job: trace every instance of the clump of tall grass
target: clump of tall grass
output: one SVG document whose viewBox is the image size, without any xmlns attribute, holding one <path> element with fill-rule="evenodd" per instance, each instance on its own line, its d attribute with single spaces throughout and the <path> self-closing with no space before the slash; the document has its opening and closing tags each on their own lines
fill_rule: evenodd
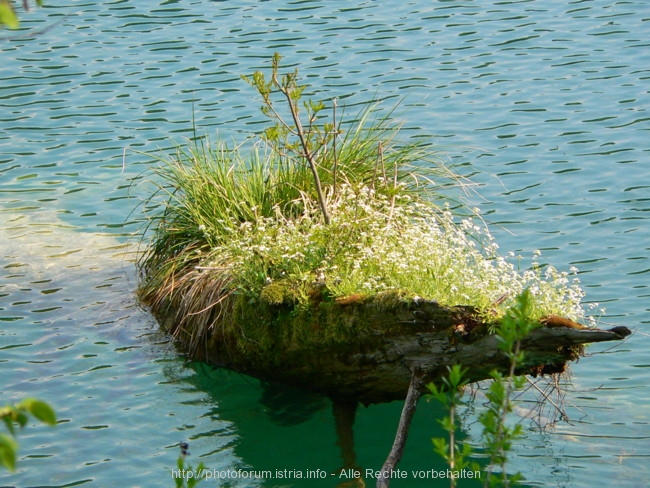
<svg viewBox="0 0 650 488">
<path fill-rule="evenodd" d="M 568 273 L 536 267 L 521 274 L 510 261 L 498 253 L 498 247 L 477 214 L 459 217 L 449 189 L 464 183 L 443 162 L 434 148 L 421 143 L 400 142 L 398 126 L 391 123 L 389 116 L 377 117 L 373 107 L 366 108 L 350 124 L 341 124 L 333 113 L 332 122 L 321 123 L 323 104 L 305 103 L 306 122 L 301 125 L 298 101 L 304 88 L 295 83 L 295 72 L 280 79 L 277 72 L 279 58 L 275 58 L 271 82 L 257 72 L 250 81 L 263 96 L 265 111 L 277 123 L 264 133 L 265 144 L 230 147 L 221 141 L 215 145 L 204 139 L 180 148 L 170 158 L 163 158 L 156 171 L 158 185 L 144 208 L 157 209 L 149 222 L 154 231 L 151 243 L 139 262 L 143 277 L 139 296 L 172 325 L 174 334 L 183 336 L 193 352 L 207 341 L 218 339 L 220 327 L 237 327 L 236 304 L 294 305 L 307 304 L 315 292 L 325 299 L 355 296 L 362 300 L 388 293 L 408 301 L 417 297 L 449 305 L 470 305 L 493 318 L 498 317 L 525 288 L 532 291 L 531 319 L 553 314 L 575 319 L 584 315 L 580 303 L 583 293 L 576 281 L 570 282 Z M 272 98 L 274 87 L 286 98 L 290 116 L 280 114 Z"/>
</svg>

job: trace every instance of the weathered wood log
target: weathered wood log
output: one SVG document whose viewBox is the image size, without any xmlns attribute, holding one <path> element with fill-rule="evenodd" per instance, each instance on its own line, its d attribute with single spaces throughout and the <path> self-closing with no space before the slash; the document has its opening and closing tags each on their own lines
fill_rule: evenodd
<svg viewBox="0 0 650 488">
<path fill-rule="evenodd" d="M 200 352 L 199 359 L 262 379 L 297 386 L 348 401 L 356 401 L 366 404 L 388 402 L 406 397 L 413 371 L 421 371 L 423 383 L 438 381 L 448 374 L 447 367 L 460 362 L 465 367 L 469 381 L 486 380 L 494 368 L 507 372 L 508 360 L 498 346 L 497 338 L 488 332 L 489 324 L 482 323 L 472 307 L 443 307 L 432 301 L 397 301 L 390 304 L 351 299 L 310 304 L 309 325 L 317 336 L 335 319 L 339 334 L 315 343 L 278 332 L 278 339 L 263 345 L 248 337 L 249 332 L 241 328 L 214 330 L 212 339 Z M 624 339 L 631 332 L 625 327 L 616 327 L 610 330 L 591 329 L 559 317 L 549 317 L 522 342 L 525 358 L 517 374 L 542 374 L 563 371 L 567 362 L 579 358 L 583 344 Z M 271 310 L 277 317 L 272 325 L 261 322 L 250 326 L 290 329 L 298 327 L 305 328 L 305 315 L 295 314 L 288 305 L 279 305 Z"/>
</svg>

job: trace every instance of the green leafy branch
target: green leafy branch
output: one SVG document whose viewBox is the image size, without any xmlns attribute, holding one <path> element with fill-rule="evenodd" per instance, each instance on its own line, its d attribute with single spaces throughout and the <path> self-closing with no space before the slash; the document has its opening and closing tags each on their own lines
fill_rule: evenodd
<svg viewBox="0 0 650 488">
<path fill-rule="evenodd" d="M 440 387 L 432 383 L 427 385 L 427 389 L 431 392 L 426 397 L 437 401 L 449 412 L 448 416 L 438 420 L 444 430 L 448 433 L 449 441 L 444 438 L 432 438 L 434 451 L 444 459 L 452 472 L 458 472 L 466 468 L 471 468 L 474 472 L 479 470 L 478 464 L 469 460 L 474 451 L 469 443 L 459 444 L 456 438 L 456 431 L 460 427 L 457 415 L 458 406 L 462 404 L 463 388 L 468 382 L 464 378 L 466 371 L 459 363 L 450 368 L 448 377 L 443 378 L 443 383 Z M 450 487 L 455 488 L 457 484 L 457 478 L 453 476 L 450 479 Z"/>
<path fill-rule="evenodd" d="M 507 455 L 511 449 L 513 441 L 520 437 L 523 432 L 521 424 L 517 424 L 511 427 L 506 424 L 506 417 L 513 409 L 512 396 L 515 390 L 520 389 L 525 383 L 525 377 L 516 377 L 515 372 L 524 359 L 524 353 L 521 349 L 521 341 L 538 325 L 529 319 L 532 305 L 532 299 L 531 292 L 527 289 L 518 296 L 515 304 L 509 311 L 497 329 L 496 336 L 499 341 L 499 347 L 505 354 L 509 362 L 509 368 L 507 376 L 496 370 L 491 373 L 493 380 L 487 392 L 488 404 L 487 410 L 481 414 L 479 419 L 483 427 L 483 438 L 490 462 L 484 486 L 510 486 L 517 483 L 522 474 L 517 473 L 509 477 L 506 470 Z M 500 477 L 493 476 L 493 470 L 496 466 L 500 467 Z"/>
<path fill-rule="evenodd" d="M 18 16 L 15 9 L 13 0 L 0 0 L 0 26 L 5 25 L 11 29 L 15 29 L 19 27 L 20 23 Z M 25 11 L 30 11 L 29 1 L 27 0 L 22 0 L 22 6 Z M 43 5 L 43 0 L 34 0 L 37 6 L 42 7 Z"/>
<path fill-rule="evenodd" d="M 56 424 L 56 414 L 50 405 L 43 401 L 32 398 L 26 398 L 17 404 L 0 407 L 0 416 L 10 434 L 0 433 L 0 463 L 10 470 L 14 472 L 16 464 L 16 456 L 18 449 L 18 443 L 16 440 L 16 430 L 15 423 L 22 429 L 27 423 L 30 415 L 48 425 L 53 426 Z"/>
<path fill-rule="evenodd" d="M 325 199 L 319 171 L 318 157 L 332 144 L 334 153 L 333 181 L 336 182 L 336 138 L 338 131 L 336 120 L 336 103 L 334 103 L 333 123 L 316 124 L 320 112 L 325 108 L 324 102 L 302 101 L 306 116 L 305 124 L 301 119 L 300 101 L 306 86 L 298 84 L 298 69 L 280 76 L 279 72 L 281 56 L 276 52 L 272 58 L 272 73 L 269 81 L 261 71 L 256 71 L 251 77 L 243 76 L 241 77 L 257 90 L 263 99 L 262 112 L 268 117 L 275 120 L 275 124 L 265 130 L 264 137 L 274 148 L 278 154 L 283 154 L 293 159 L 306 160 L 311 170 L 321 212 L 326 225 L 331 222 Z M 272 95 L 277 92 L 281 94 L 287 103 L 291 119 L 290 123 L 276 108 Z M 333 191 L 336 192 L 336 183 Z"/>
<path fill-rule="evenodd" d="M 515 376 L 519 365 L 523 362 L 524 354 L 521 348 L 521 342 L 538 324 L 531 320 L 532 299 L 531 292 L 527 289 L 517 297 L 515 303 L 496 330 L 495 335 L 499 343 L 499 348 L 508 360 L 508 371 L 506 375 L 496 370 L 492 371 L 491 376 L 493 380 L 486 394 L 488 400 L 486 410 L 480 414 L 479 420 L 483 427 L 482 438 L 489 461 L 487 475 L 484 480 L 484 486 L 512 486 L 521 479 L 521 474 L 508 475 L 506 465 L 513 442 L 523 434 L 522 426 L 518 424 L 511 427 L 507 423 L 507 415 L 513 411 L 513 393 L 525 384 L 526 378 Z M 439 421 L 443 428 L 449 434 L 449 441 L 443 438 L 432 438 L 435 452 L 445 460 L 453 472 L 468 467 L 478 471 L 478 465 L 469 461 L 474 452 L 469 444 L 459 444 L 454 434 L 459 426 L 457 415 L 458 406 L 462 404 L 462 387 L 466 385 L 465 372 L 460 365 L 454 365 L 449 371 L 448 377 L 444 378 L 441 387 L 434 384 L 426 385 L 430 392 L 428 396 L 442 404 L 449 414 Z M 450 481 L 451 488 L 456 488 L 456 479 L 452 477 Z M 496 466 L 501 470 L 498 476 L 493 471 Z"/>
</svg>

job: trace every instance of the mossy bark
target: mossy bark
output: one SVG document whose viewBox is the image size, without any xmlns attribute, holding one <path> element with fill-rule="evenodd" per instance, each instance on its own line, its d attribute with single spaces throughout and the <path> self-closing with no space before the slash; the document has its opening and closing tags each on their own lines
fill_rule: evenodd
<svg viewBox="0 0 650 488">
<path fill-rule="evenodd" d="M 242 372 L 263 379 L 301 387 L 347 401 L 357 401 L 365 404 L 386 402 L 405 398 L 413 371 L 421 371 L 423 383 L 438 381 L 448 373 L 447 367 L 460 362 L 467 369 L 470 382 L 487 379 L 493 369 L 507 370 L 509 362 L 498 346 L 497 338 L 488 333 L 489 324 L 483 323 L 471 307 L 444 307 L 430 301 L 405 301 L 396 297 L 368 299 L 358 297 L 336 300 L 328 299 L 315 293 L 307 304 L 270 304 L 260 301 L 253 303 L 244 299 L 235 300 L 229 310 L 210 311 L 222 315 L 219 324 L 211 329 L 211 335 L 202 347 L 196 350 L 194 358 Z M 532 332 L 521 344 L 526 356 L 517 374 L 539 374 L 563 371 L 566 362 L 577 358 L 582 351 L 582 344 L 621 339 L 631 332 L 623 326 L 609 331 L 585 328 L 570 321 L 549 319 Z M 181 343 L 188 343 L 191 333 L 176 334 Z M 230 314 L 228 320 L 223 320 L 223 312 Z M 191 320 L 183 328 L 191 328 Z"/>
</svg>

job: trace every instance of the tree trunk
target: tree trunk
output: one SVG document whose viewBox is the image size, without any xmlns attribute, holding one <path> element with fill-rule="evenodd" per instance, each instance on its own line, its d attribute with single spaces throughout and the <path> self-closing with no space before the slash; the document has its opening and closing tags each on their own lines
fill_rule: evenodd
<svg viewBox="0 0 650 488">
<path fill-rule="evenodd" d="M 275 381 L 326 394 L 341 401 L 356 401 L 366 404 L 387 402 L 406 398 L 413 371 L 420 371 L 422 383 L 437 382 L 448 373 L 447 367 L 459 363 L 465 367 L 470 382 L 486 379 L 494 368 L 506 372 L 509 362 L 499 347 L 496 337 L 488 333 L 488 324 L 481 323 L 471 307 L 443 307 L 432 301 L 399 302 L 386 306 L 361 301 L 348 300 L 327 304 L 314 304 L 309 325 L 316 333 L 329 325 L 334 316 L 340 329 L 344 323 L 346 334 L 318 343 L 287 339 L 279 333 L 276 342 L 264 346 L 246 338 L 246 334 L 239 329 L 214 331 L 212 339 L 195 359 L 226 367 L 264 380 Z M 622 339 L 631 333 L 626 327 L 616 327 L 610 330 L 591 329 L 559 317 L 549 317 L 521 343 L 526 356 L 517 374 L 542 374 L 563 371 L 567 362 L 578 358 L 582 352 L 582 344 Z M 304 317 L 295 317 L 280 305 L 277 312 L 283 321 L 271 325 L 278 328 L 299 327 L 291 320 L 304 321 Z"/>
</svg>

